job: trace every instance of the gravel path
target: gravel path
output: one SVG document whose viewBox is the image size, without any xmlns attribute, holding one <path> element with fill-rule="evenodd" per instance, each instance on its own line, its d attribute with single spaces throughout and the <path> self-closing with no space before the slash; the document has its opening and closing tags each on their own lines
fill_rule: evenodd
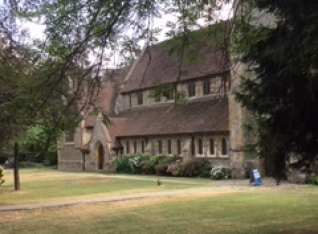
<svg viewBox="0 0 318 234">
<path fill-rule="evenodd" d="M 169 178 L 165 179 L 161 178 L 161 182 L 164 184 L 165 182 L 174 183 L 198 184 L 203 186 L 196 188 L 184 189 L 169 191 L 157 192 L 139 193 L 129 194 L 118 196 L 96 197 L 87 198 L 83 199 L 76 199 L 64 201 L 49 202 L 43 203 L 22 204 L 10 205 L 4 205 L 0 206 L 0 212 L 7 211 L 31 210 L 36 209 L 43 209 L 56 207 L 76 205 L 83 204 L 88 204 L 106 202 L 113 202 L 131 200 L 136 200 L 148 198 L 163 197 L 172 197 L 210 194 L 226 193 L 231 192 L 242 192 L 255 190 L 259 189 L 270 188 L 292 188 L 298 185 L 283 183 L 278 187 L 273 179 L 263 179 L 263 185 L 259 186 L 255 186 L 249 185 L 249 180 L 233 180 L 211 181 L 207 181 L 207 184 L 203 181 L 195 182 L 184 181 L 180 180 L 169 180 Z M 135 177 L 116 175 L 117 177 L 136 180 L 136 179 L 143 180 L 147 180 L 156 182 L 156 178 L 147 178 Z M 115 177 L 111 175 L 103 175 L 109 177 Z"/>
</svg>

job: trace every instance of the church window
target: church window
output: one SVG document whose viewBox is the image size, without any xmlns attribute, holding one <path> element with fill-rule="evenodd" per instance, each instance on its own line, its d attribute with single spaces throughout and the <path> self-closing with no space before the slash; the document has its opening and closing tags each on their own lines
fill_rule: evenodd
<svg viewBox="0 0 318 234">
<path fill-rule="evenodd" d="M 209 143 L 209 153 L 210 155 L 214 155 L 215 153 L 214 139 L 212 138 L 210 138 Z"/>
<path fill-rule="evenodd" d="M 65 138 L 66 142 L 74 142 L 74 132 L 70 131 L 69 131 L 65 133 Z"/>
<path fill-rule="evenodd" d="M 142 139 L 141 146 L 142 153 L 145 153 L 145 141 L 143 140 Z"/>
<path fill-rule="evenodd" d="M 134 150 L 134 154 L 138 153 L 137 152 L 137 144 L 136 139 L 133 143 Z"/>
<path fill-rule="evenodd" d="M 221 142 L 221 154 L 223 155 L 227 155 L 227 142 L 225 138 L 226 137 L 222 137 Z"/>
<path fill-rule="evenodd" d="M 140 91 L 137 95 L 137 99 L 138 105 L 143 105 L 143 93 L 141 92 Z"/>
<path fill-rule="evenodd" d="M 203 142 L 201 138 L 199 138 L 198 141 L 198 153 L 199 155 L 203 155 Z"/>
<path fill-rule="evenodd" d="M 129 141 L 126 141 L 126 153 L 129 154 L 130 152 L 130 146 Z"/>
<path fill-rule="evenodd" d="M 195 96 L 195 83 L 189 83 L 188 86 L 188 97 L 192 97 Z"/>
<path fill-rule="evenodd" d="M 159 154 L 162 154 L 162 140 L 159 140 L 158 143 L 158 148 Z"/>
<path fill-rule="evenodd" d="M 167 153 L 170 154 L 172 153 L 171 145 L 171 141 L 172 140 L 168 139 L 167 144 Z"/>
<path fill-rule="evenodd" d="M 195 142 L 193 138 L 192 137 L 191 144 L 191 153 L 194 157 L 195 153 Z"/>
<path fill-rule="evenodd" d="M 181 155 L 181 141 L 179 138 L 177 141 L 177 154 L 180 155 Z"/>
<path fill-rule="evenodd" d="M 209 80 L 205 80 L 203 83 L 203 94 L 206 95 L 210 94 L 210 81 Z"/>
</svg>

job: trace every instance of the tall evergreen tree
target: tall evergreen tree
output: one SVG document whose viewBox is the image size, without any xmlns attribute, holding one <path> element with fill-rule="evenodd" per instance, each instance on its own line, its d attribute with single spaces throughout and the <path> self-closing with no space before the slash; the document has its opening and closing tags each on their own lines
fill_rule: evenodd
<svg viewBox="0 0 318 234">
<path fill-rule="evenodd" d="M 258 148 L 261 154 L 275 169 L 276 176 L 281 176 L 286 167 L 285 162 L 291 155 L 298 158 L 298 168 L 313 162 L 318 153 L 318 61 L 318 2 L 306 0 L 302 1 L 292 0 L 277 1 L 273 0 L 248 0 L 244 2 L 245 11 L 236 21 L 236 36 L 235 40 L 237 53 L 241 55 L 241 59 L 247 65 L 248 75 L 244 76 L 239 90 L 236 94 L 237 99 L 255 116 L 254 132 L 259 135 Z M 269 22 L 265 20 L 270 18 L 273 22 Z M 260 12 L 253 16 L 251 13 Z"/>
</svg>

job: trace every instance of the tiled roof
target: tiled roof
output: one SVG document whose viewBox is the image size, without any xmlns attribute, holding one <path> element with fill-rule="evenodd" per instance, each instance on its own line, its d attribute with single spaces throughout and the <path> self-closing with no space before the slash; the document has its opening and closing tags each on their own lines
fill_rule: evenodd
<svg viewBox="0 0 318 234">
<path fill-rule="evenodd" d="M 172 83 L 178 81 L 178 79 L 183 80 L 202 77 L 207 75 L 223 73 L 229 71 L 229 63 L 226 55 L 223 50 L 214 48 L 210 43 L 202 42 L 191 48 L 191 52 L 187 51 L 186 59 L 180 59 L 180 57 L 175 54 L 170 55 L 167 50 L 163 48 L 162 44 L 158 44 L 150 47 L 144 51 L 132 69 L 131 74 L 126 78 L 128 78 L 122 91 L 123 93 L 151 87 L 157 82 L 164 83 Z"/>
<path fill-rule="evenodd" d="M 226 132 L 229 131 L 228 108 L 228 101 L 227 97 L 222 99 L 213 99 L 195 102 L 191 102 L 175 105 L 153 107 L 153 108 L 138 109 L 121 113 L 118 117 L 124 118 L 127 120 L 122 122 L 123 126 L 121 131 L 118 131 L 118 137 L 124 137 L 158 135 L 187 134 L 200 133 Z"/>
</svg>

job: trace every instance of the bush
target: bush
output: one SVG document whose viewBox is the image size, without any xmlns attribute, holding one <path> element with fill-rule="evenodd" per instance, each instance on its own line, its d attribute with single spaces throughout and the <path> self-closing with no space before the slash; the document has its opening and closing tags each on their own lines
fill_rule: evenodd
<svg viewBox="0 0 318 234">
<path fill-rule="evenodd" d="M 219 167 L 212 168 L 211 173 L 211 178 L 215 180 L 219 180 L 226 179 L 230 178 L 231 174 L 230 176 L 231 171 L 230 168 L 223 166 L 217 166 Z"/>
<path fill-rule="evenodd" d="M 130 158 L 127 156 L 118 156 L 120 157 L 116 157 L 112 162 L 112 165 L 117 173 L 131 173 L 131 168 L 129 160 Z"/>
<path fill-rule="evenodd" d="M 180 174 L 182 165 L 181 159 L 180 161 L 179 159 L 169 165 L 167 169 L 167 173 L 173 176 L 181 176 L 181 172 Z"/>
<path fill-rule="evenodd" d="M 167 169 L 168 169 L 169 164 L 166 162 L 161 162 L 157 165 L 155 165 L 154 170 L 155 168 L 155 173 L 158 175 L 168 175 Z"/>
<path fill-rule="evenodd" d="M 180 171 L 180 176 L 191 177 L 208 177 L 211 175 L 209 174 L 211 169 L 210 164 L 208 160 L 203 158 L 192 158 L 194 159 L 187 160 L 183 162 Z"/>
<path fill-rule="evenodd" d="M 4 175 L 4 170 L 1 166 L 0 169 L 0 186 L 6 181 L 3 179 Z"/>
<path fill-rule="evenodd" d="M 131 173 L 137 174 L 141 174 L 142 170 L 143 162 L 149 159 L 147 158 L 149 157 L 142 155 L 137 155 L 133 156 L 130 156 L 129 159 L 129 164 L 131 169 Z"/>
<path fill-rule="evenodd" d="M 318 176 L 311 176 L 307 179 L 307 183 L 315 185 L 318 185 Z"/>
</svg>

